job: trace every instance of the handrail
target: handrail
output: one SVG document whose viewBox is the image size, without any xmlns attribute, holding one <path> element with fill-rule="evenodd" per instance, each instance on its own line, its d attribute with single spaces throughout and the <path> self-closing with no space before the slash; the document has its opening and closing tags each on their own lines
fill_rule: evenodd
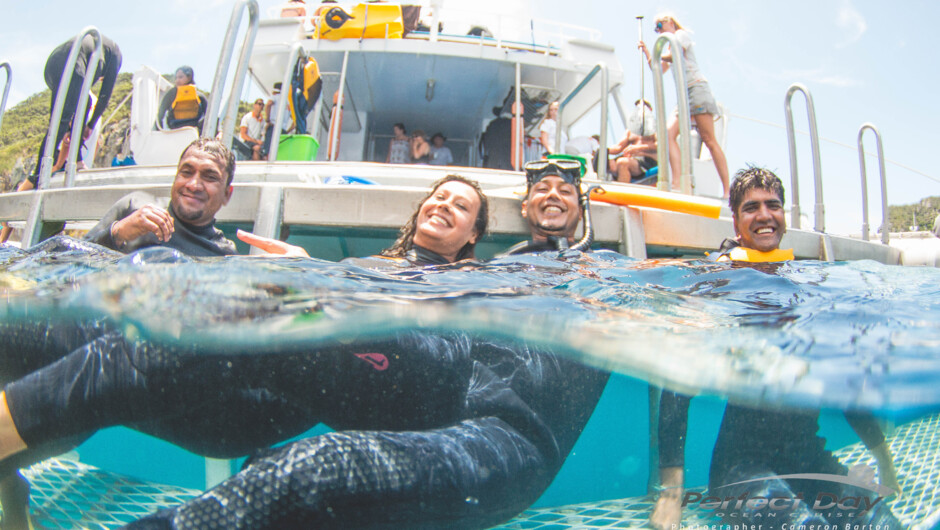
<svg viewBox="0 0 940 530">
<path fill-rule="evenodd" d="M 660 139 L 657 143 L 658 177 L 658 189 L 670 192 L 672 185 L 668 149 L 668 141 L 664 141 L 667 129 L 663 81 L 662 62 L 661 58 L 664 47 L 668 43 L 672 52 L 672 68 L 676 86 L 680 135 L 678 144 L 686 149 L 680 149 L 680 190 L 684 193 L 691 194 L 693 185 L 691 171 L 692 164 L 691 153 L 691 121 L 688 100 L 688 89 L 685 78 L 683 49 L 677 38 L 672 33 L 663 33 L 655 42 L 651 64 L 653 70 L 654 92 L 657 121 L 657 134 Z"/>
<path fill-rule="evenodd" d="M 222 90 L 231 61 L 238 29 L 245 7 L 249 13 L 249 25 L 244 37 L 231 90 L 229 94 L 228 105 L 222 124 L 222 141 L 224 145 L 231 147 L 234 127 L 234 122 L 240 96 L 248 67 L 248 60 L 259 25 L 259 8 L 256 0 L 239 0 L 234 7 L 231 15 L 229 25 L 223 43 L 222 50 L 213 82 L 203 127 L 202 136 L 210 138 L 215 137 L 218 132 L 218 122 L 222 96 Z"/>
<path fill-rule="evenodd" d="M 85 36 L 92 36 L 95 48 L 87 62 L 89 71 L 84 77 L 83 83 L 76 104 L 76 108 L 71 129 L 70 144 L 66 166 L 65 187 L 73 186 L 77 163 L 75 161 L 82 139 L 83 126 L 81 121 L 77 118 L 85 115 L 90 89 L 95 77 L 93 68 L 97 65 L 102 53 L 102 44 L 100 32 L 93 26 L 88 26 L 77 35 L 72 44 L 69 55 L 64 66 L 51 115 L 43 154 L 40 163 L 39 183 L 46 181 L 51 177 L 54 151 L 58 148 L 56 140 L 58 137 L 60 121 L 78 57 Z"/>
<path fill-rule="evenodd" d="M 293 71 L 297 61 L 303 48 L 301 42 L 297 42 L 292 45 L 284 75 L 282 79 L 281 87 L 281 91 L 275 115 L 274 127 L 270 144 L 268 156 L 269 161 L 276 161 L 278 152 L 281 133 L 284 121 L 285 111 L 289 104 L 289 100 L 293 95 L 293 90 L 291 84 Z"/>
<path fill-rule="evenodd" d="M 794 126 L 791 105 L 792 96 L 798 91 L 803 93 L 806 100 L 813 160 L 815 191 L 815 230 L 820 233 L 825 231 L 823 196 L 819 143 L 814 105 L 811 94 L 806 86 L 800 83 L 795 83 L 788 88 L 785 100 L 785 111 L 789 150 L 791 175 L 791 205 L 791 226 L 797 229 L 801 227 L 800 216 L 798 174 Z"/>
<path fill-rule="evenodd" d="M 559 104 L 554 151 L 557 153 L 561 152 L 561 138 L 563 110 L 566 105 L 592 80 L 594 76 L 600 73 L 601 92 L 600 105 L 600 117 L 599 146 L 607 146 L 607 126 L 609 87 L 609 75 L 607 65 L 603 62 L 598 62 L 586 76 Z M 607 180 L 607 164 L 597 163 L 597 179 L 602 180 Z"/>
<path fill-rule="evenodd" d="M 5 69 L 7 74 L 5 86 L 2 97 L 0 100 L 0 130 L 2 130 L 2 120 L 8 96 L 12 83 L 12 69 L 8 62 L 0 63 L 0 69 Z"/>
<path fill-rule="evenodd" d="M 888 202 L 887 201 L 885 163 L 881 134 L 873 123 L 867 122 L 860 127 L 858 135 L 858 150 L 861 175 L 863 219 L 862 236 L 863 240 L 869 241 L 868 197 L 865 155 L 863 144 L 863 135 L 866 129 L 871 130 L 875 135 L 881 182 L 881 193 L 883 218 L 881 229 L 881 240 L 883 244 L 889 244 Z"/>
<path fill-rule="evenodd" d="M 331 121 L 329 131 L 327 160 L 334 161 L 338 159 L 339 153 L 339 142 L 341 134 L 342 124 L 341 116 L 339 115 L 336 125 Z M 344 51 L 342 67 L 340 74 L 339 86 L 336 95 L 336 101 L 334 104 L 334 113 L 341 113 L 344 107 L 345 101 L 345 93 L 346 77 L 348 66 L 349 51 Z"/>
</svg>

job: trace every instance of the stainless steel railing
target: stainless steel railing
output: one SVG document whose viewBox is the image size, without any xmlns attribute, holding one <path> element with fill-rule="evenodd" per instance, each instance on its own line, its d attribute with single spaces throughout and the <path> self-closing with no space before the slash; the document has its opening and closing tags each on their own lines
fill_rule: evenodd
<svg viewBox="0 0 940 530">
<path fill-rule="evenodd" d="M 5 69 L 7 74 L 5 85 L 3 92 L 2 99 L 0 99 L 0 127 L 2 127 L 2 119 L 5 109 L 8 96 L 12 83 L 12 70 L 8 62 L 0 63 L 0 69 Z"/>
<path fill-rule="evenodd" d="M 279 97 L 277 106 L 268 157 L 269 161 L 276 162 L 282 128 L 289 103 L 289 98 L 292 98 L 293 92 L 291 85 L 292 75 L 298 59 L 303 49 L 302 43 L 298 42 L 292 45 L 290 51 L 286 68 L 281 83 L 281 93 Z"/>
<path fill-rule="evenodd" d="M 222 124 L 222 141 L 224 145 L 231 146 L 239 99 L 244 83 L 248 67 L 248 61 L 259 25 L 259 8 L 256 0 L 240 0 L 233 9 L 213 82 L 202 133 L 203 137 L 215 137 L 218 132 L 218 122 L 222 96 L 222 91 L 231 61 L 238 29 L 245 9 L 249 11 L 249 20 L 240 51 L 235 74 L 229 94 L 227 107 Z"/>
<path fill-rule="evenodd" d="M 657 131 L 658 189 L 671 192 L 672 183 L 669 159 L 663 77 L 661 59 L 664 47 L 669 44 L 672 54 L 672 69 L 676 85 L 679 120 L 680 172 L 679 180 L 681 192 L 692 195 L 694 183 L 692 173 L 690 110 L 688 103 L 688 90 L 685 77 L 682 47 L 675 36 L 670 33 L 664 33 L 655 41 L 651 66 L 653 70 L 654 92 L 657 122 Z"/>
<path fill-rule="evenodd" d="M 882 138 L 880 133 L 874 124 L 866 122 L 860 128 L 858 134 L 858 148 L 861 177 L 863 218 L 862 237 L 865 241 L 869 241 L 869 223 L 867 179 L 863 135 L 866 130 L 871 130 L 875 136 L 879 165 L 881 185 L 882 218 L 881 233 L 881 242 L 888 245 L 889 239 L 888 210 L 886 177 Z"/>
<path fill-rule="evenodd" d="M 791 99 L 796 92 L 802 92 L 806 100 L 812 153 L 815 189 L 815 225 L 814 229 L 818 232 L 825 232 L 825 226 L 822 181 L 818 134 L 817 130 L 815 111 L 812 97 L 807 87 L 799 83 L 795 83 L 788 88 L 785 100 L 785 111 L 789 150 L 791 178 L 791 227 L 798 229 L 801 228 L 800 217 L 800 206 L 797 158 L 795 140 L 795 132 L 791 104 Z"/>
<path fill-rule="evenodd" d="M 604 151 L 603 147 L 607 145 L 607 127 L 609 84 L 609 76 L 608 69 L 605 63 L 601 62 L 596 64 L 586 76 L 559 104 L 557 127 L 554 148 L 556 153 L 562 153 L 561 138 L 561 131 L 563 127 L 563 109 L 580 91 L 584 89 L 594 76 L 600 73 L 601 94 L 600 103 L 600 118 L 599 145 L 603 148 L 598 151 L 599 158 Z M 597 179 L 602 180 L 607 180 L 606 175 L 607 164 L 605 159 L 603 163 L 597 163 Z M 601 158 L 606 159 L 606 155 Z"/>
</svg>

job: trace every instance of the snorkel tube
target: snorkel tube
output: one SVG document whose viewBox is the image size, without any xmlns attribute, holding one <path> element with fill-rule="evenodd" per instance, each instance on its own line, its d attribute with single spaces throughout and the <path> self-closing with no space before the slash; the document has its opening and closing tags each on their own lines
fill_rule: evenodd
<svg viewBox="0 0 940 530">
<path fill-rule="evenodd" d="M 595 185 L 589 187 L 586 191 L 580 194 L 579 200 L 582 210 L 582 221 L 584 234 L 581 240 L 569 249 L 583 252 L 588 251 L 594 239 L 594 231 L 591 217 L 590 204 L 590 195 L 592 191 L 600 186 Z M 560 248 L 559 250 L 564 250 Z"/>
</svg>

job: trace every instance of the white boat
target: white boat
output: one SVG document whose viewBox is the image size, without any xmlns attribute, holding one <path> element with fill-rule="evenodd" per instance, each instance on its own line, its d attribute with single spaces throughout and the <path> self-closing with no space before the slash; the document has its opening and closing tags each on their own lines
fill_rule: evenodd
<svg viewBox="0 0 940 530">
<path fill-rule="evenodd" d="M 513 114 L 513 103 L 520 103 L 518 127 L 534 132 L 548 103 L 561 99 L 563 128 L 600 116 L 596 128 L 602 145 L 608 144 L 607 123 L 611 116 L 625 125 L 627 120 L 618 92 L 626 77 L 614 50 L 590 29 L 536 24 L 532 20 L 503 17 L 482 21 L 493 34 L 473 36 L 437 31 L 439 20 L 447 28 L 473 25 L 473 14 L 448 12 L 441 2 L 433 2 L 429 31 L 412 31 L 400 37 L 401 11 L 393 17 L 366 39 L 364 29 L 334 40 L 315 34 L 322 22 L 311 16 L 261 19 L 255 0 L 240 0 L 233 13 L 213 86 L 203 134 L 230 140 L 235 126 L 237 97 L 248 77 L 269 95 L 275 83 L 290 84 L 293 66 L 301 56 L 317 60 L 323 93 L 309 115 L 307 133 L 320 146 L 312 160 L 284 160 L 277 141 L 268 161 L 237 163 L 234 196 L 218 216 L 221 229 L 247 228 L 263 236 L 278 237 L 289 226 L 291 242 L 306 247 L 312 256 L 332 260 L 375 253 L 392 240 L 430 183 L 451 172 L 477 179 L 491 200 L 492 233 L 477 251 L 486 258 L 527 236 L 527 228 L 519 212 L 519 194 L 525 182 L 521 171 L 485 168 L 479 147 L 495 107 Z M 78 173 L 70 166 L 62 175 L 46 175 L 39 191 L 0 195 L 0 219 L 23 227 L 23 246 L 36 243 L 43 225 L 60 222 L 81 225 L 98 220 L 112 203 L 130 191 L 143 189 L 167 198 L 179 154 L 200 132 L 193 128 L 159 131 L 152 129 L 160 96 L 170 86 L 155 70 L 144 68 L 134 73 L 130 144 L 137 166 L 91 168 Z M 632 257 L 701 256 L 733 233 L 729 211 L 716 198 L 720 193 L 710 160 L 691 155 L 691 148 L 683 153 L 682 189 L 720 208 L 720 218 L 705 218 L 658 207 L 592 205 L 596 244 Z M 793 205 L 791 225 L 782 243 L 799 258 L 826 260 L 870 259 L 888 264 L 902 264 L 902 251 L 886 243 L 832 235 L 824 232 L 823 204 L 816 204 L 815 229 L 801 228 L 800 205 Z M 449 167 L 384 164 L 393 123 L 445 134 L 458 165 Z M 602 163 L 599 175 L 591 171 L 585 181 L 608 189 L 647 194 L 651 187 L 608 182 Z M 207 483 L 212 483 L 232 470 L 229 463 L 208 462 Z M 248 15 L 244 41 L 237 43 L 235 36 L 244 14 Z M 520 140 L 513 165 L 518 168 L 526 157 L 526 148 Z M 368 20 L 370 6 L 344 6 Z M 664 124 L 661 85 L 657 99 L 660 122 Z M 277 123 L 282 124 L 289 110 L 278 106 Z M 596 509 L 594 505 L 574 510 L 577 515 Z M 240 56 L 232 62 L 233 50 L 240 45 Z M 633 514 L 646 514 L 648 502 Z M 342 121 L 335 119 L 337 109 L 342 107 Z M 537 521 L 541 511 L 526 515 Z M 681 145 L 693 145 L 687 135 Z M 789 93 L 804 90 L 797 84 Z"/>
</svg>

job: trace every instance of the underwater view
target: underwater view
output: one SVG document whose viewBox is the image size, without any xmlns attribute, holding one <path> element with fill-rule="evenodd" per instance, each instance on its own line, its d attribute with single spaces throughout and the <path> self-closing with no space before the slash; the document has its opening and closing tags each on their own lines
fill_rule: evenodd
<svg viewBox="0 0 940 530">
<path fill-rule="evenodd" d="M 685 444 L 686 523 L 728 520 L 734 508 L 703 495 L 709 480 L 730 484 L 732 474 L 716 478 L 717 459 L 796 458 L 818 439 L 858 475 L 853 465 L 874 463 L 847 424 L 857 414 L 876 420 L 892 453 L 901 495 L 879 493 L 873 504 L 890 508 L 903 526 L 930 528 L 937 523 L 940 500 L 934 499 L 940 430 L 933 415 L 940 407 L 940 271 L 858 262 L 715 263 L 704 260 L 637 260 L 611 252 L 553 252 L 416 269 L 397 269 L 368 259 L 334 263 L 311 258 L 245 257 L 198 260 L 161 247 L 125 255 L 61 236 L 25 251 L 0 246 L 0 336 L 4 379 L 41 385 L 62 382 L 26 374 L 50 363 L 72 370 L 67 390 L 29 407 L 63 425 L 38 428 L 36 437 L 68 441 L 56 452 L 65 452 L 96 430 L 122 424 L 205 456 L 234 459 L 251 453 L 228 430 L 251 433 L 251 443 L 261 447 L 324 432 L 366 429 L 414 432 L 495 415 L 528 433 L 541 453 L 559 452 L 546 463 L 558 476 L 531 475 L 530 487 L 513 486 L 513 493 L 534 506 L 505 528 L 642 527 L 652 508 L 649 486 L 657 448 L 654 395 L 692 396 Z M 269 433 L 254 432 L 257 412 L 272 402 L 288 402 Z M 853 521 L 868 497 L 835 493 L 830 504 Z M 758 409 L 767 424 L 733 425 L 733 409 L 741 419 Z M 803 502 L 824 509 L 831 500 L 823 490 Z M 450 510 L 482 509 L 488 501 L 482 497 Z M 868 525 L 891 520 L 871 506 Z M 172 375 L 154 375 L 160 363 L 175 366 Z M 209 415 L 194 426 L 194 402 Z M 108 366 L 125 350 L 130 366 Z M 407 363 L 393 381 L 376 379 Z M 470 388 L 460 388 L 464 372 L 472 374 Z M 132 411 L 135 398 L 146 404 Z M 108 458 L 121 458 L 112 446 Z M 820 467 L 806 473 L 831 473 Z"/>
</svg>

